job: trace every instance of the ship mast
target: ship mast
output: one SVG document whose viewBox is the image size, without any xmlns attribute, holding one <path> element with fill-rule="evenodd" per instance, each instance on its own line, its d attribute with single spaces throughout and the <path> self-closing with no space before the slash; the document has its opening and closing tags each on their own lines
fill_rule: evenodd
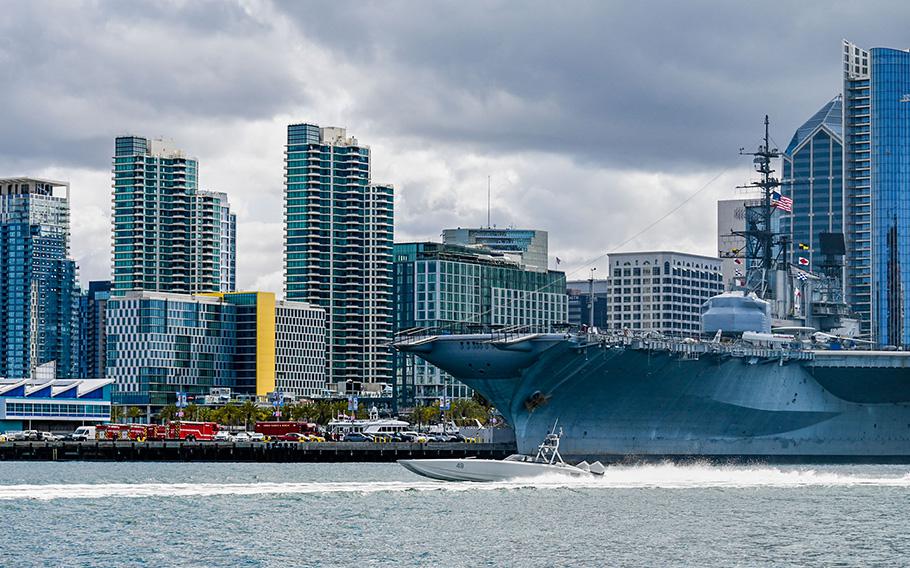
<svg viewBox="0 0 910 568">
<path fill-rule="evenodd" d="M 733 231 L 732 234 L 743 237 L 745 241 L 745 251 L 732 251 L 746 260 L 746 289 L 765 299 L 774 298 L 775 282 L 775 273 L 782 255 L 786 247 L 785 237 L 775 232 L 772 226 L 772 218 L 773 210 L 772 197 L 781 184 L 779 180 L 772 175 L 775 171 L 771 166 L 772 160 L 782 156 L 777 148 L 770 148 L 769 119 L 765 114 L 764 123 L 765 128 L 763 142 L 755 152 L 745 152 L 742 148 L 739 154 L 752 156 L 755 169 L 760 175 L 760 179 L 738 187 L 742 189 L 757 189 L 760 193 L 759 203 L 746 207 L 744 231 Z"/>
</svg>

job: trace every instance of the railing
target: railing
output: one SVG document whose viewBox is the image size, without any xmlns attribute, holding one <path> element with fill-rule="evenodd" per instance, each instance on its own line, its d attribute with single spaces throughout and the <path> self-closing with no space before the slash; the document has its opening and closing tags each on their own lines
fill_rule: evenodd
<svg viewBox="0 0 910 568">
<path fill-rule="evenodd" d="M 396 333 L 393 343 L 400 344 L 413 344 L 427 339 L 434 336 L 447 335 L 489 335 L 491 341 L 499 341 L 512 339 L 533 334 L 550 333 L 565 333 L 569 328 L 565 325 L 540 326 L 524 325 L 496 326 L 497 325 L 466 323 L 451 323 L 438 326 L 409 328 Z"/>
</svg>

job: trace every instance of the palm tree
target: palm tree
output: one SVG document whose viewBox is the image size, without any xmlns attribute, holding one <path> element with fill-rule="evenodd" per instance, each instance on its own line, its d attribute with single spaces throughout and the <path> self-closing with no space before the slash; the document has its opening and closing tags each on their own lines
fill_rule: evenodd
<svg viewBox="0 0 910 568">
<path fill-rule="evenodd" d="M 242 409 L 233 403 L 228 403 L 220 409 L 221 421 L 226 424 L 232 426 L 236 425 L 242 417 Z"/>
<path fill-rule="evenodd" d="M 249 431 L 250 422 L 255 421 L 258 415 L 258 408 L 255 403 L 247 399 L 240 408 L 240 414 L 244 421 L 245 429 Z"/>
<path fill-rule="evenodd" d="M 177 408 L 175 404 L 171 404 L 164 407 L 159 411 L 158 415 L 159 419 L 163 422 L 167 422 L 173 420 L 177 415 Z"/>
<path fill-rule="evenodd" d="M 117 423 L 122 418 L 123 412 L 123 407 L 115 405 L 111 405 L 111 410 L 110 421 L 113 423 Z"/>
<path fill-rule="evenodd" d="M 143 414 L 142 410 L 138 407 L 134 406 L 130 406 L 127 411 L 127 415 L 129 418 L 131 423 L 136 423 L 138 418 Z"/>
</svg>

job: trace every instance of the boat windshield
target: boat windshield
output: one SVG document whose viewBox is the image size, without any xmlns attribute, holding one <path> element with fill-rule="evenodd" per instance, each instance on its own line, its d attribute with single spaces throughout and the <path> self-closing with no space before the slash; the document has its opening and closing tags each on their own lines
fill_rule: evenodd
<svg viewBox="0 0 910 568">
<path fill-rule="evenodd" d="M 513 454 L 504 459 L 503 461 L 524 462 L 531 460 L 530 456 L 519 454 Z"/>
</svg>

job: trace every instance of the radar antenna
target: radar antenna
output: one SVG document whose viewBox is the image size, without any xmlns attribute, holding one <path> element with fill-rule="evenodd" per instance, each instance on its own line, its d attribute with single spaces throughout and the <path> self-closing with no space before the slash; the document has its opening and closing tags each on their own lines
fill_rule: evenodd
<svg viewBox="0 0 910 568">
<path fill-rule="evenodd" d="M 775 171 L 771 166 L 771 161 L 781 156 L 779 149 L 770 147 L 769 118 L 765 114 L 764 123 L 765 130 L 763 142 L 755 152 L 746 152 L 742 148 L 739 154 L 752 156 L 755 169 L 760 175 L 760 179 L 737 188 L 759 190 L 760 194 L 754 204 L 748 205 L 745 209 L 745 228 L 741 231 L 732 231 L 732 235 L 742 237 L 746 243 L 744 247 L 721 255 L 728 258 L 733 257 L 744 259 L 746 272 L 745 288 L 764 299 L 774 299 L 775 278 L 774 273 L 781 264 L 786 246 L 786 237 L 774 231 L 772 224 L 772 216 L 776 200 L 781 197 L 777 191 L 781 184 L 780 180 L 772 175 Z"/>
</svg>

